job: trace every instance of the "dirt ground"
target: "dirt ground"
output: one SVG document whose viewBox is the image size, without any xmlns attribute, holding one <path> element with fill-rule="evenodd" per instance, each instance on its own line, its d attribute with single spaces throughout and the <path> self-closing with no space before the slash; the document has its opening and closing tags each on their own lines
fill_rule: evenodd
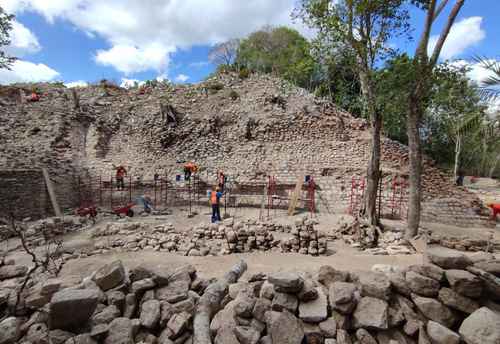
<svg viewBox="0 0 500 344">
<path fill-rule="evenodd" d="M 370 270 L 374 264 L 386 264 L 403 267 L 413 264 L 424 263 L 422 254 L 384 256 L 367 254 L 349 246 L 340 241 L 329 242 L 329 249 L 333 249 L 335 253 L 329 256 L 315 257 L 290 253 L 284 254 L 277 252 L 260 252 L 222 256 L 191 257 L 181 256 L 177 254 L 152 251 L 147 251 L 112 253 L 70 260 L 65 264 L 60 276 L 65 280 L 77 281 L 84 277 L 89 275 L 103 265 L 118 259 L 122 260 L 129 268 L 142 264 L 155 265 L 160 267 L 171 268 L 188 263 L 194 265 L 202 276 L 209 277 L 217 277 L 223 275 L 237 260 L 244 259 L 248 264 L 249 268 L 247 276 L 257 272 L 263 272 L 267 273 L 282 270 L 309 271 L 313 272 L 323 265 L 330 265 L 339 269 L 355 271 Z M 199 207 L 194 209 L 198 214 L 192 217 L 187 216 L 188 210 L 183 208 L 175 209 L 171 215 L 154 215 L 146 217 L 136 216 L 131 221 L 149 222 L 155 224 L 171 223 L 177 231 L 187 231 L 197 224 L 210 222 L 210 215 L 208 207 Z M 481 238 L 487 238 L 493 231 L 496 238 L 500 238 L 500 231 L 482 228 L 461 228 L 437 224 L 423 223 L 424 227 L 443 233 Z M 314 217 L 320 222 L 315 228 L 329 233 L 341 223 L 350 219 L 350 215 L 342 214 L 318 214 Z M 80 247 L 93 244 L 92 233 L 92 227 L 64 236 L 64 247 Z M 258 220 L 260 210 L 252 208 L 242 208 L 237 210 L 229 209 L 228 213 L 235 217 L 236 221 L 250 218 Z M 309 214 L 301 214 L 291 217 L 287 216 L 285 210 L 278 210 L 270 214 L 273 222 L 285 224 L 293 224 L 296 219 Z M 11 253 L 9 257 L 15 259 L 18 263 L 29 264 L 30 257 L 21 252 L 17 251 Z M 405 225 L 402 221 L 384 220 L 384 225 L 404 230 Z M 117 221 L 115 217 L 106 217 L 99 220 L 96 226 L 101 225 L 109 221 Z M 277 238 L 281 236 L 289 236 L 289 234 L 275 233 Z M 267 210 L 262 214 L 267 218 Z"/>
</svg>

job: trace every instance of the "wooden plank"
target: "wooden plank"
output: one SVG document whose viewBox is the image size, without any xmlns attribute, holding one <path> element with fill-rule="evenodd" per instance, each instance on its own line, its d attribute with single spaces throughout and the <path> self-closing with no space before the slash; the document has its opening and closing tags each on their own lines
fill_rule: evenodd
<svg viewBox="0 0 500 344">
<path fill-rule="evenodd" d="M 265 207 L 265 203 L 267 191 L 267 184 L 264 184 L 263 189 L 262 197 L 261 201 L 261 205 L 259 213 L 259 220 L 261 220 L 262 222 L 263 219 Z"/>
<path fill-rule="evenodd" d="M 43 175 L 45 180 L 45 184 L 54 210 L 56 216 L 58 217 L 62 217 L 62 213 L 58 203 L 57 200 L 50 177 L 48 171 L 44 168 L 42 168 Z"/>
<path fill-rule="evenodd" d="M 288 215 L 290 216 L 294 215 L 297 204 L 299 200 L 300 194 L 302 190 L 303 183 L 304 177 L 302 174 L 298 179 L 296 184 L 295 189 L 290 199 L 290 202 L 288 210 Z"/>
</svg>

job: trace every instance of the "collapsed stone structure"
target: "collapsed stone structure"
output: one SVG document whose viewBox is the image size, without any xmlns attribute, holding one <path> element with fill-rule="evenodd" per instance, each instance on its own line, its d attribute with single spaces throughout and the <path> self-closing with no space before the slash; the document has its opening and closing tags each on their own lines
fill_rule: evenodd
<svg viewBox="0 0 500 344">
<path fill-rule="evenodd" d="M 270 75 L 252 75 L 243 81 L 234 74 L 223 74 L 196 85 L 170 85 L 161 83 L 142 92 L 136 89 L 125 90 L 105 82 L 84 88 L 72 89 L 56 84 L 15 85 L 0 88 L 0 169 L 11 173 L 18 181 L 2 189 L 1 209 L 13 204 L 10 196 L 19 193 L 23 187 L 23 176 L 14 171 L 32 171 L 44 167 L 48 169 L 55 185 L 59 201 L 65 209 L 77 206 L 77 177 L 112 177 L 112 164 L 130 166 L 129 173 L 149 179 L 157 172 L 173 183 L 181 168 L 180 161 L 194 160 L 202 167 L 201 178 L 209 185 L 214 183 L 217 170 L 223 170 L 234 184 L 266 182 L 265 175 L 275 176 L 278 182 L 295 184 L 299 176 L 311 175 L 317 185 L 317 207 L 320 211 L 343 212 L 348 208 L 351 176 L 364 176 L 369 152 L 369 129 L 367 123 L 304 91 Z M 487 224 L 486 217 L 478 215 L 480 204 L 474 195 L 452 186 L 450 176 L 436 168 L 430 160 L 425 160 L 424 189 L 424 218 L 433 221 L 445 221 L 456 225 Z M 405 177 L 408 170 L 408 152 L 405 146 L 385 138 L 382 142 L 382 168 L 385 178 L 395 175 Z M 460 199 L 460 204 L 452 204 L 453 216 L 441 216 L 447 210 L 443 202 L 434 202 L 442 198 Z M 47 201 L 40 198 L 41 208 L 22 214 L 38 216 L 51 213 Z M 35 88 L 42 94 L 39 102 L 25 103 L 22 96 Z"/>
<path fill-rule="evenodd" d="M 490 255 L 482 253 L 468 257 L 459 252 L 440 247 L 430 247 L 427 252 L 429 263 L 401 269 L 391 266 L 374 266 L 371 272 L 354 272 L 340 271 L 328 266 L 321 266 L 317 273 L 279 272 L 267 275 L 258 273 L 238 282 L 247 265 L 241 261 L 224 277 L 218 280 L 202 278 L 191 265 L 174 268 L 160 268 L 141 264 L 128 270 L 118 261 L 106 265 L 76 285 L 41 273 L 34 274 L 24 290 L 20 288 L 29 268 L 2 261 L 0 268 L 0 343 L 7 344 L 20 342 L 36 344 L 49 343 L 81 344 L 106 343 L 173 343 L 262 344 L 339 343 L 441 343 L 496 344 L 500 339 L 500 263 Z"/>
</svg>

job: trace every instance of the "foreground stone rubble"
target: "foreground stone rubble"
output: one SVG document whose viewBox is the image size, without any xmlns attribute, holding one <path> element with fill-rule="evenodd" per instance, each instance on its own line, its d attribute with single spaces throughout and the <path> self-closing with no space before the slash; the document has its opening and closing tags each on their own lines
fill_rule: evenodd
<svg viewBox="0 0 500 344">
<path fill-rule="evenodd" d="M 375 266 L 370 272 L 355 272 L 339 271 L 329 266 L 321 266 L 317 272 L 277 272 L 269 275 L 255 274 L 229 286 L 218 311 L 212 317 L 209 330 L 215 343 L 272 344 L 314 343 L 337 344 L 360 343 L 364 344 L 387 343 L 439 343 L 500 344 L 500 273 L 497 261 L 487 254 L 478 254 L 468 257 L 459 252 L 441 247 L 429 247 L 427 256 L 429 263 L 401 269 L 391 266 Z M 199 277 L 191 265 L 174 268 L 164 268 L 142 265 L 127 270 L 119 260 L 102 267 L 76 285 L 69 285 L 62 279 L 47 278 L 44 274 L 36 274 L 23 293 L 17 294 L 28 268 L 8 262 L 0 267 L 0 344 L 19 343 L 45 344 L 144 343 L 176 344 L 193 342 L 193 319 L 198 311 L 197 304 L 209 284 L 216 282 Z"/>
</svg>

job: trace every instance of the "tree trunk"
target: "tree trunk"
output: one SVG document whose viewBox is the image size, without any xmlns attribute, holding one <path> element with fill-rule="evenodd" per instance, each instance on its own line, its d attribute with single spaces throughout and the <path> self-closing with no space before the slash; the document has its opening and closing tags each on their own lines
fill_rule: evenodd
<svg viewBox="0 0 500 344">
<path fill-rule="evenodd" d="M 221 303 L 228 290 L 229 284 L 235 283 L 243 274 L 247 268 L 246 262 L 242 260 L 234 266 L 233 266 L 231 270 L 225 274 L 223 278 L 209 285 L 206 289 L 204 293 L 200 298 L 197 305 L 193 323 L 193 343 L 200 344 L 212 344 L 212 341 L 210 333 L 210 323 L 214 315 L 220 308 Z"/>
<path fill-rule="evenodd" d="M 422 159 L 420 133 L 420 123 L 421 113 L 420 96 L 412 95 L 409 101 L 409 105 L 407 123 L 407 130 L 409 149 L 409 198 L 408 221 L 405 235 L 407 239 L 410 239 L 417 235 L 420 222 L 421 204 L 422 192 L 421 185 Z"/>
<path fill-rule="evenodd" d="M 455 152 L 454 171 L 454 181 L 456 181 L 458 176 L 459 163 L 461 148 L 461 138 L 460 134 L 457 134 L 456 141 Z"/>
<path fill-rule="evenodd" d="M 367 186 L 365 198 L 365 214 L 370 225 L 378 225 L 379 221 L 376 210 L 377 196 L 380 174 L 381 139 L 380 141 L 382 121 L 381 116 L 377 113 L 374 92 L 372 83 L 366 71 L 359 71 L 361 88 L 365 103 L 365 110 L 370 119 L 371 125 L 371 146 L 370 157 L 367 168 Z"/>
</svg>

